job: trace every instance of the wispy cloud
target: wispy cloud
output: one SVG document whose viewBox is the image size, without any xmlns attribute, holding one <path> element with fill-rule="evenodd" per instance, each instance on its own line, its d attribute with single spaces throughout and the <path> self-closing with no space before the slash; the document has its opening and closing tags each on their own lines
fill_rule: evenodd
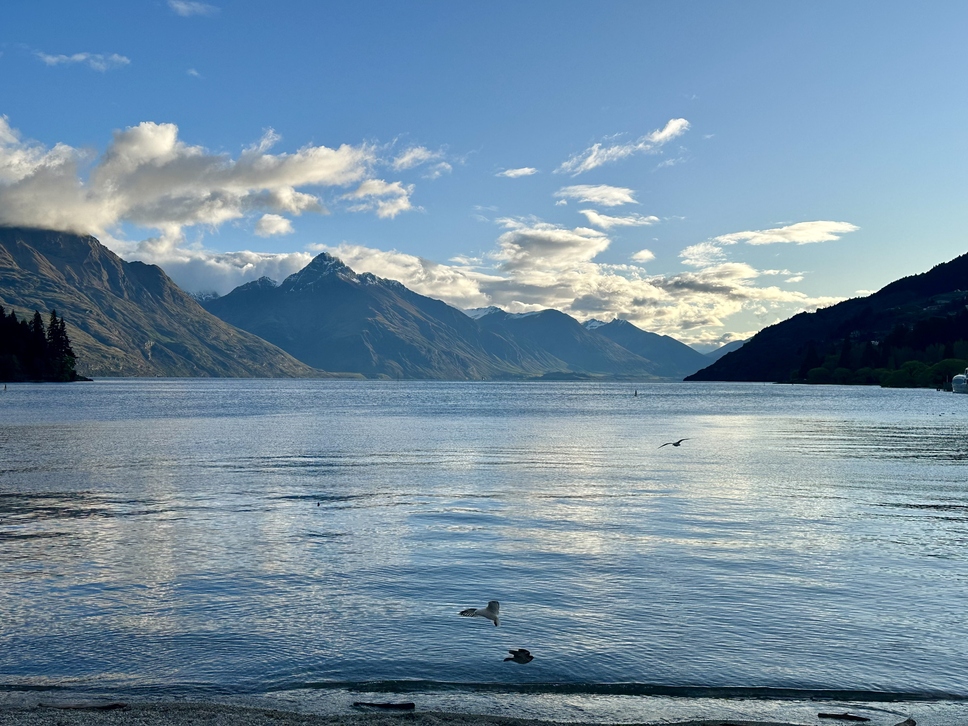
<svg viewBox="0 0 968 726">
<path fill-rule="evenodd" d="M 610 144 L 596 143 L 584 151 L 574 155 L 564 162 L 556 169 L 556 173 L 567 173 L 575 176 L 606 164 L 615 162 L 637 153 L 653 153 L 661 146 L 678 137 L 687 131 L 690 125 L 686 119 L 678 118 L 669 120 L 665 126 L 628 143 L 622 144 Z"/>
<path fill-rule="evenodd" d="M 442 151 L 433 151 L 421 146 L 412 146 L 405 150 L 391 161 L 392 168 L 396 171 L 406 170 L 429 162 L 441 159 L 444 155 Z"/>
<path fill-rule="evenodd" d="M 711 242 L 704 242 L 689 246 L 682 250 L 679 255 L 685 265 L 696 267 L 709 267 L 725 261 L 725 254 L 720 246 Z"/>
<path fill-rule="evenodd" d="M 62 54 L 54 55 L 36 51 L 35 55 L 44 63 L 49 66 L 80 64 L 100 72 L 125 67 L 131 63 L 130 59 L 122 55 L 116 54 L 105 55 L 84 52 L 67 55 Z"/>
<path fill-rule="evenodd" d="M 811 221 L 798 223 L 782 227 L 764 230 L 737 232 L 719 236 L 713 239 L 722 244 L 734 244 L 738 242 L 743 242 L 753 245 L 761 245 L 779 243 L 807 244 L 838 240 L 843 234 L 859 230 L 857 226 L 846 222 L 824 221 Z"/>
<path fill-rule="evenodd" d="M 605 185 L 576 185 L 561 188 L 553 196 L 562 200 L 573 199 L 580 202 L 592 203 L 610 207 L 626 204 L 637 204 L 633 190 L 628 188 Z"/>
<path fill-rule="evenodd" d="M 196 70 L 197 69 L 191 68 L 186 71 L 187 75 L 197 78 L 201 78 L 201 74 Z"/>
<path fill-rule="evenodd" d="M 170 9 L 180 16 L 184 17 L 199 16 L 211 16 L 216 14 L 220 11 L 218 7 L 210 4 L 186 0 L 168 0 L 168 5 Z"/>
<path fill-rule="evenodd" d="M 581 214 L 585 215 L 589 223 L 597 227 L 608 230 L 613 227 L 626 226 L 646 226 L 654 224 L 658 222 L 659 218 L 655 216 L 646 216 L 635 214 L 623 217 L 619 217 L 604 215 L 594 210 L 579 210 Z"/>
<path fill-rule="evenodd" d="M 531 167 L 520 167 L 522 168 L 507 169 L 496 174 L 494 176 L 509 178 L 516 178 L 533 175 L 538 173 L 538 169 Z"/>
</svg>

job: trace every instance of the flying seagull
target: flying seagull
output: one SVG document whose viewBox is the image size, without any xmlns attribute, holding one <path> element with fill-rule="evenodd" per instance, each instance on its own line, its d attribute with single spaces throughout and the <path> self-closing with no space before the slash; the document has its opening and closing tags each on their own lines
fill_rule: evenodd
<svg viewBox="0 0 968 726">
<path fill-rule="evenodd" d="M 523 648 L 521 649 L 512 649 L 508 651 L 512 656 L 504 659 L 504 661 L 511 661 L 522 664 L 526 664 L 533 660 L 533 657 L 528 650 Z"/>
<path fill-rule="evenodd" d="M 667 445 L 672 445 L 675 447 L 679 447 L 683 441 L 687 440 L 691 440 L 688 438 L 684 438 L 674 442 L 667 442 L 661 445 L 657 448 L 661 448 Z"/>
<path fill-rule="evenodd" d="M 478 616 L 486 618 L 492 621 L 496 627 L 500 624 L 498 615 L 500 606 L 499 601 L 494 600 L 488 602 L 486 608 L 470 608 L 460 611 L 461 616 L 469 617 Z"/>
</svg>

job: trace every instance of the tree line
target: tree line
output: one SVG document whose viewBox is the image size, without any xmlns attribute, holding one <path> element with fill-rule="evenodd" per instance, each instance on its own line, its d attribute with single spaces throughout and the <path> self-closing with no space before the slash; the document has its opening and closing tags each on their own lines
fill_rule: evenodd
<svg viewBox="0 0 968 726">
<path fill-rule="evenodd" d="M 862 341 L 845 337 L 840 342 L 830 341 L 823 343 L 812 341 L 807 343 L 799 369 L 791 372 L 791 381 L 797 382 L 866 385 L 872 384 L 887 387 L 920 387 L 945 388 L 954 375 L 965 372 L 968 362 L 968 310 L 963 309 L 958 314 L 923 319 L 912 325 L 896 324 L 889 334 L 879 341 L 870 340 Z"/>
<path fill-rule="evenodd" d="M 76 358 L 67 335 L 65 322 L 52 309 L 46 327 L 40 312 L 36 310 L 31 320 L 17 318 L 15 311 L 11 310 L 8 315 L 0 305 L 0 381 L 72 381 L 83 380 L 75 371 Z"/>
</svg>

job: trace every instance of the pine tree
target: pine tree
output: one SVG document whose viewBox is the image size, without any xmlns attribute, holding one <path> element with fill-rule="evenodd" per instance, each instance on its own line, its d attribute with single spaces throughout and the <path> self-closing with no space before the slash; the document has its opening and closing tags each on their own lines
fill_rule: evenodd
<svg viewBox="0 0 968 726">
<path fill-rule="evenodd" d="M 54 380 L 61 381 L 71 381 L 76 379 L 75 365 L 76 357 L 71 347 L 66 330 L 66 324 L 63 319 L 58 319 L 56 310 L 51 310 L 47 332 L 48 356 L 52 375 Z"/>
</svg>

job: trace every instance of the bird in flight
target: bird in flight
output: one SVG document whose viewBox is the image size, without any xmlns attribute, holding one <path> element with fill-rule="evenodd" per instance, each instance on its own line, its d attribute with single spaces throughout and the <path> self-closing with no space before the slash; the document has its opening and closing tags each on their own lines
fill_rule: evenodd
<svg viewBox="0 0 968 726">
<path fill-rule="evenodd" d="M 533 660 L 533 657 L 527 649 L 520 648 L 522 649 L 512 649 L 508 651 L 512 656 L 504 659 L 505 662 L 510 661 L 522 664 L 526 664 Z"/>
<path fill-rule="evenodd" d="M 485 608 L 470 608 L 460 611 L 459 615 L 467 617 L 472 617 L 477 616 L 486 618 L 492 621 L 496 627 L 499 625 L 499 617 L 498 617 L 500 606 L 499 601 L 494 600 L 489 602 Z"/>
<path fill-rule="evenodd" d="M 683 441 L 690 440 L 689 438 L 684 438 L 674 442 L 667 442 L 661 445 L 657 448 L 661 448 L 667 445 L 671 445 L 675 447 L 679 447 Z"/>
</svg>

